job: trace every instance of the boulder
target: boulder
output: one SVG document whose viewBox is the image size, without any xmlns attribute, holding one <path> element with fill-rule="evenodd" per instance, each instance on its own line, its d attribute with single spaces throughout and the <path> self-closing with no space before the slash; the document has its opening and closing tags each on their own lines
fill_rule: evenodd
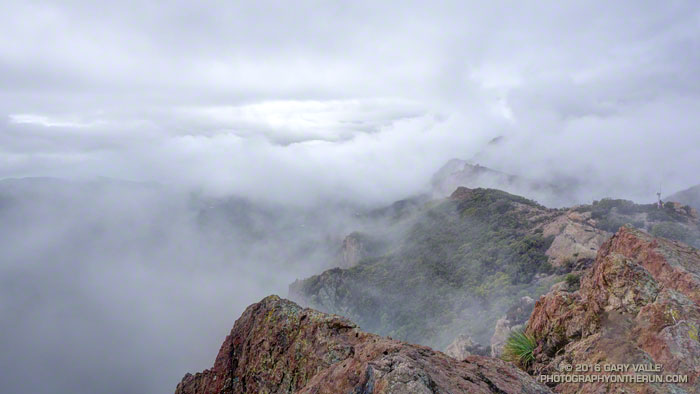
<svg viewBox="0 0 700 394">
<path fill-rule="evenodd" d="M 490 349 L 489 349 L 478 343 L 474 342 L 470 336 L 465 334 L 461 334 L 451 343 L 447 347 L 445 351 L 446 354 L 458 360 L 463 360 L 472 355 L 480 355 L 485 356 L 490 354 Z"/>
</svg>

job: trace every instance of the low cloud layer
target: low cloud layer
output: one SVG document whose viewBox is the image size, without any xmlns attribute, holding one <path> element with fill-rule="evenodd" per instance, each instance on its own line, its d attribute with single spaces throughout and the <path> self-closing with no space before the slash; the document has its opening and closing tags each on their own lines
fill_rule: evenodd
<svg viewBox="0 0 700 394">
<path fill-rule="evenodd" d="M 300 3 L 290 10 L 275 2 L 239 4 L 203 3 L 196 5 L 123 2 L 109 4 L 24 2 L 5 5 L 0 22 L 0 82 L 4 87 L 0 100 L 0 177 L 51 175 L 73 177 L 105 176 L 183 184 L 222 193 L 291 198 L 301 202 L 338 196 L 386 202 L 421 190 L 435 170 L 451 157 L 472 158 L 497 169 L 529 176 L 593 178 L 590 197 L 612 194 L 632 198 L 652 198 L 656 189 L 671 192 L 698 182 L 700 134 L 696 129 L 700 89 L 698 41 L 700 9 L 695 2 L 678 1 L 661 6 L 655 2 L 586 2 L 490 3 L 450 2 L 441 4 L 356 2 L 329 4 Z M 507 143 L 483 153 L 487 141 L 505 135 Z"/>
</svg>

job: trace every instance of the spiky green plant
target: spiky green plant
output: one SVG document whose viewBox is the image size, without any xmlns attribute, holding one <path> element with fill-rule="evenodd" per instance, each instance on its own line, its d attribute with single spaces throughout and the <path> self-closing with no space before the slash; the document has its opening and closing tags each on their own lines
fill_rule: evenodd
<svg viewBox="0 0 700 394">
<path fill-rule="evenodd" d="M 534 359 L 533 351 L 537 345 L 537 343 L 534 337 L 519 330 L 513 330 L 505 342 L 503 350 L 503 359 L 513 362 L 525 369 Z"/>
</svg>

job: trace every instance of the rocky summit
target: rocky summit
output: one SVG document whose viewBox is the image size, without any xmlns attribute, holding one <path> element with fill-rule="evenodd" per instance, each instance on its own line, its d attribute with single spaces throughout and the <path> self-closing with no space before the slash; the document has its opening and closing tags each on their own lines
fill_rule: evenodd
<svg viewBox="0 0 700 394">
<path fill-rule="evenodd" d="M 554 391 L 563 393 L 700 393 L 700 339 L 698 335 L 700 324 L 700 251 L 679 242 L 654 237 L 644 231 L 624 226 L 600 248 L 594 264 L 580 279 L 580 289 L 572 292 L 557 288 L 537 301 L 525 331 L 537 339 L 537 346 L 534 350 L 534 362 L 527 367 L 533 375 L 547 375 L 560 373 L 569 366 L 599 366 L 603 371 L 587 370 L 582 374 L 632 374 L 634 366 L 656 366 L 659 370 L 651 374 L 687 376 L 687 383 L 633 383 L 605 382 L 552 384 Z M 611 365 L 622 365 L 623 371 L 605 371 Z M 624 365 L 631 365 L 625 372 Z"/>
<path fill-rule="evenodd" d="M 274 296 L 270 296 L 245 310 L 222 345 L 212 368 L 199 373 L 186 375 L 176 389 L 175 394 L 284 393 L 465 393 L 550 393 L 550 390 L 513 365 L 497 359 L 479 356 L 468 356 L 461 361 L 426 347 L 413 345 L 363 332 L 352 322 L 339 316 L 302 308 L 293 302 Z"/>
</svg>

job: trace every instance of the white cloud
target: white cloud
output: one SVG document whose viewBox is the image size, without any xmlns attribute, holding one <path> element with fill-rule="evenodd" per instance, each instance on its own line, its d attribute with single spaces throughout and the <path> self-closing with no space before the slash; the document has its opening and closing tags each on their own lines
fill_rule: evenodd
<svg viewBox="0 0 700 394">
<path fill-rule="evenodd" d="M 644 194 L 643 178 L 665 176 L 675 187 L 697 183 L 697 167 L 686 168 L 673 158 L 658 160 L 659 152 L 672 152 L 674 158 L 700 156 L 693 142 L 700 92 L 698 44 L 700 5 L 684 0 L 662 7 L 654 3 L 577 3 L 447 2 L 435 5 L 359 2 L 331 4 L 299 3 L 292 9 L 279 3 L 224 4 L 206 1 L 196 6 L 148 3 L 12 3 L 0 16 L 0 116 L 8 122 L 0 125 L 0 155 L 6 163 L 23 162 L 0 168 L 0 177 L 53 174 L 68 176 L 76 172 L 130 178 L 187 180 L 247 195 L 265 195 L 272 184 L 304 184 L 308 200 L 323 195 L 365 195 L 367 190 L 390 190 L 387 201 L 400 192 L 419 191 L 433 169 L 453 156 L 469 158 L 494 137 L 504 134 L 518 149 L 503 143 L 482 156 L 485 165 L 520 173 L 589 177 L 594 166 L 602 189 L 621 195 Z M 58 160 L 50 165 L 51 157 L 85 157 L 85 162 Z M 613 156 L 610 150 L 625 151 L 634 146 L 636 151 Z M 639 144 L 625 142 L 618 135 L 639 139 Z M 171 177 L 176 168 L 188 177 Z M 658 157 L 653 167 L 647 165 L 649 157 Z M 596 129 L 572 133 L 585 125 Z M 626 156 L 625 166 L 615 158 Z"/>
<path fill-rule="evenodd" d="M 289 143 L 311 140 L 340 141 L 349 139 L 358 133 L 374 133 L 398 120 L 420 116 L 425 112 L 418 103 L 397 99 L 348 99 L 344 100 L 273 100 L 235 106 L 215 106 L 183 108 L 180 113 L 188 120 L 198 122 L 201 128 L 231 132 L 239 136 L 252 137 L 264 134 L 274 142 Z"/>
<path fill-rule="evenodd" d="M 56 118 L 43 115 L 31 114 L 10 114 L 9 119 L 11 123 L 20 124 L 38 125 L 45 127 L 54 127 L 78 129 L 92 127 L 105 123 L 101 121 L 83 122 L 80 121 Z"/>
</svg>

